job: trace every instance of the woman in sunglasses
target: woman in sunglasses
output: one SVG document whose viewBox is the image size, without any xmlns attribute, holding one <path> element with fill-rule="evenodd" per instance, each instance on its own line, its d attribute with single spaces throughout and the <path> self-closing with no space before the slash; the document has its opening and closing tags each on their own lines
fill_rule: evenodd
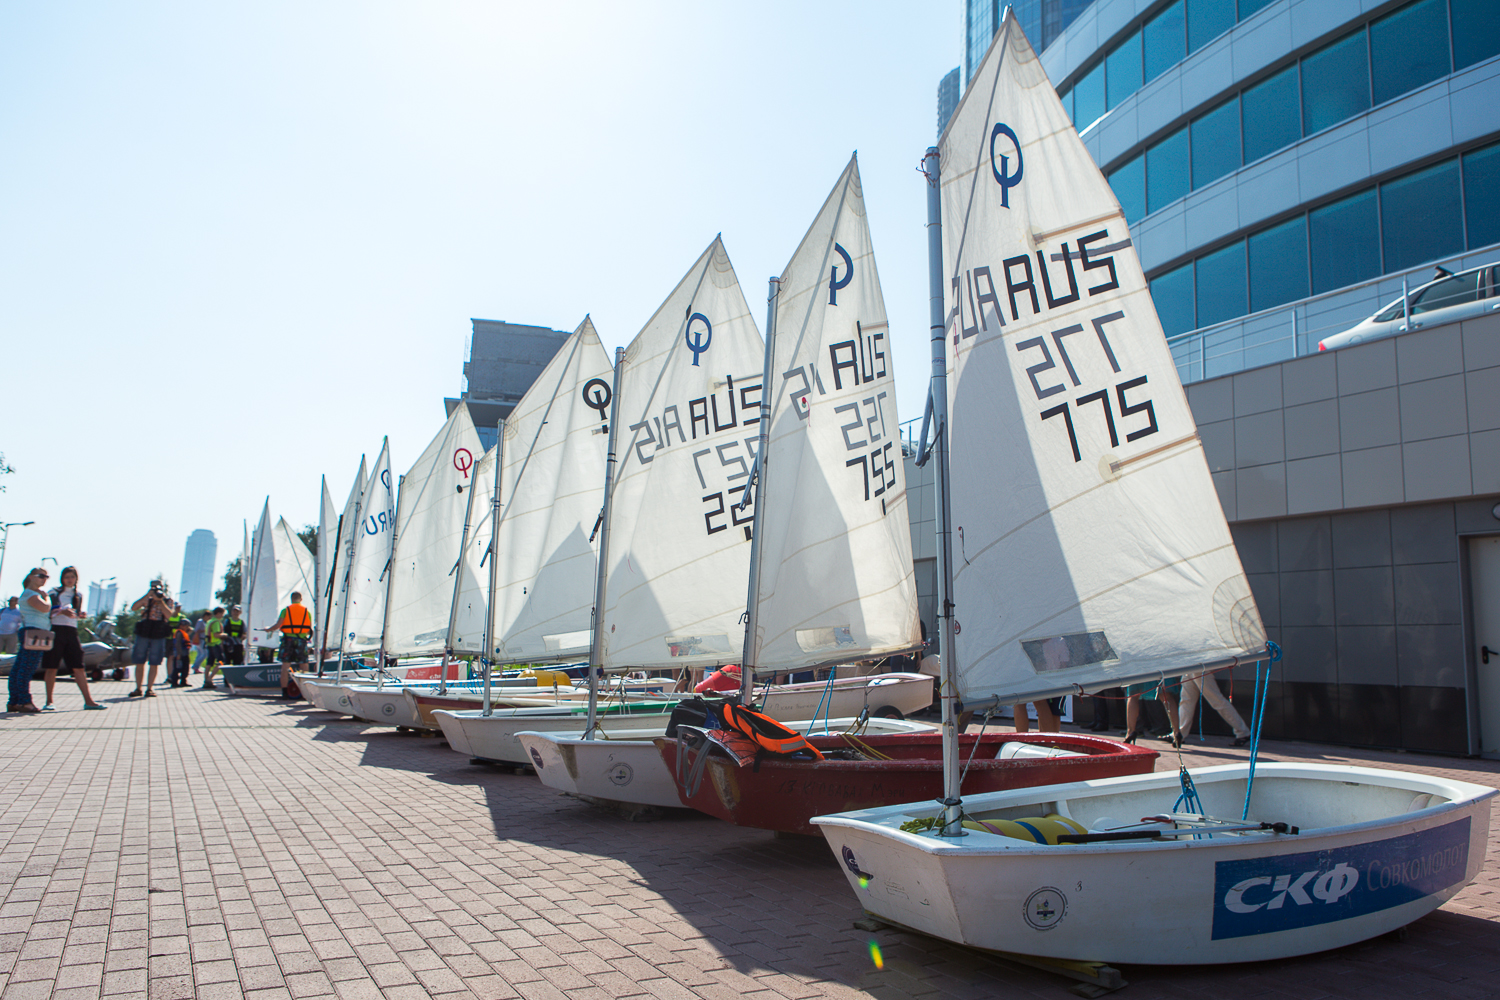
<svg viewBox="0 0 1500 1000">
<path fill-rule="evenodd" d="M 34 713 L 39 711 L 32 700 L 30 685 L 33 674 L 40 668 L 45 652 L 40 648 L 28 648 L 27 634 L 49 631 L 51 607 L 50 599 L 41 592 L 48 578 L 47 572 L 38 566 L 25 576 L 19 607 L 22 615 L 22 623 L 18 635 L 18 649 L 10 671 L 7 712 Z"/>
</svg>

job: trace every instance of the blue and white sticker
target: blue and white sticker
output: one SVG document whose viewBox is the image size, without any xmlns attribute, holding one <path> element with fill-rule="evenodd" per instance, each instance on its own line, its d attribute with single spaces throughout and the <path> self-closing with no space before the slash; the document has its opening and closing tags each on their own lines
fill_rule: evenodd
<svg viewBox="0 0 1500 1000">
<path fill-rule="evenodd" d="M 1464 879 L 1468 861 L 1471 820 L 1467 817 L 1452 823 L 1405 836 L 1329 850 L 1216 863 L 1212 940 L 1217 940 L 1294 929 L 1348 919 L 1408 903 L 1440 891 Z"/>
</svg>

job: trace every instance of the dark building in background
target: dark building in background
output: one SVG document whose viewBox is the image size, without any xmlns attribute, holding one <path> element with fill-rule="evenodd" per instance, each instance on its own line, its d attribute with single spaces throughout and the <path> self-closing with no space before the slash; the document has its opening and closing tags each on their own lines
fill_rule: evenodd
<svg viewBox="0 0 1500 1000">
<path fill-rule="evenodd" d="M 937 91 L 937 135 L 940 137 L 956 109 L 962 93 L 962 86 L 960 78 L 961 69 L 956 67 L 942 78 Z"/>
<path fill-rule="evenodd" d="M 999 27 L 1002 14 L 1006 6 L 1011 6 L 1020 25 L 1033 49 L 1039 53 L 1050 45 L 1094 0 L 966 0 L 965 35 L 965 70 L 963 79 L 966 84 L 982 59 Z M 1231 6 L 1235 0 L 1226 0 Z"/>
<path fill-rule="evenodd" d="M 544 327 L 473 318 L 469 359 L 464 363 L 465 388 L 458 399 L 445 398 L 445 410 L 450 415 L 460 399 L 467 404 L 482 443 L 487 451 L 497 443 L 497 423 L 509 414 L 567 338 L 567 333 Z"/>
</svg>

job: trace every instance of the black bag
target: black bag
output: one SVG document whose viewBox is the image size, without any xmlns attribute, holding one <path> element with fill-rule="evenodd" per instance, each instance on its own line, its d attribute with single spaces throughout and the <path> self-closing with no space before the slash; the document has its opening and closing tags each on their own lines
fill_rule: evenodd
<svg viewBox="0 0 1500 1000">
<path fill-rule="evenodd" d="M 725 703 L 724 699 L 707 700 L 697 695 L 680 701 L 672 710 L 665 733 L 668 738 L 677 738 L 677 726 L 681 724 L 703 729 L 726 729 L 718 708 Z"/>
</svg>

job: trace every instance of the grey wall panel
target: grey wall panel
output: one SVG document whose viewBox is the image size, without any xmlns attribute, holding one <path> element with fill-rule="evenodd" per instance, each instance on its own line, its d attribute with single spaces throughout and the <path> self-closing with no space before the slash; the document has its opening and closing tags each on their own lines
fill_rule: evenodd
<svg viewBox="0 0 1500 1000">
<path fill-rule="evenodd" d="M 1226 420 L 1213 423 L 1199 424 L 1198 431 L 1208 465 L 1212 472 L 1232 471 L 1236 466 L 1235 441 L 1236 421 Z"/>
<path fill-rule="evenodd" d="M 1453 145 L 1453 126 L 1448 113 L 1451 105 L 1447 81 L 1441 81 L 1434 85 L 1426 87 L 1390 104 L 1375 108 L 1368 114 L 1368 166 L 1373 173 L 1382 173 L 1418 159 L 1441 152 Z"/>
<path fill-rule="evenodd" d="M 1439 562 L 1452 562 L 1458 559 L 1453 504 L 1440 503 L 1402 507 L 1391 510 L 1391 533 L 1393 562 L 1397 565 Z"/>
<path fill-rule="evenodd" d="M 1340 396 L 1339 401 L 1339 421 L 1342 447 L 1346 452 L 1400 443 L 1401 438 L 1399 397 L 1397 388 L 1388 388 Z"/>
<path fill-rule="evenodd" d="M 1395 623 L 1395 600 L 1392 568 L 1388 566 L 1378 566 L 1334 570 L 1334 585 L 1337 625 L 1391 625 Z"/>
<path fill-rule="evenodd" d="M 1500 515 L 1496 511 L 1500 497 L 1492 497 L 1460 502 L 1453 505 L 1457 532 L 1469 534 L 1500 532 Z"/>
<path fill-rule="evenodd" d="M 1239 518 L 1237 499 L 1237 472 L 1231 471 L 1211 473 L 1212 478 L 1218 498 L 1227 520 L 1235 520 Z"/>
<path fill-rule="evenodd" d="M 1396 624 L 1461 624 L 1460 581 L 1456 563 L 1427 563 L 1393 567 Z"/>
<path fill-rule="evenodd" d="M 1326 399 L 1321 401 L 1286 407 L 1284 422 L 1285 448 L 1287 460 L 1337 454 L 1340 450 L 1340 419 L 1337 399 Z"/>
<path fill-rule="evenodd" d="M 1294 47 L 1309 45 L 1363 12 L 1362 4 L 1357 0 L 1291 0 L 1290 18 L 1292 43 Z"/>
<path fill-rule="evenodd" d="M 1280 522 L 1277 526 L 1278 558 L 1279 571 L 1283 573 L 1314 570 L 1333 569 L 1333 559 L 1331 517 L 1301 517 Z"/>
<path fill-rule="evenodd" d="M 1337 354 L 1338 388 L 1340 395 L 1349 395 L 1371 390 L 1397 385 L 1394 340 L 1389 339 L 1341 349 Z"/>
<path fill-rule="evenodd" d="M 1401 445 L 1391 445 L 1357 451 L 1346 451 L 1341 455 L 1343 471 L 1343 502 L 1346 507 L 1353 508 L 1402 503 L 1405 499 L 1401 460 Z"/>
<path fill-rule="evenodd" d="M 1195 421 L 1200 425 L 1232 419 L 1234 415 L 1234 381 L 1228 377 L 1207 382 L 1196 383 L 1186 387 L 1188 399 Z"/>
<path fill-rule="evenodd" d="M 1407 443 L 1402 446 L 1402 461 L 1406 501 L 1432 500 L 1467 495 L 1473 490 L 1469 466 L 1470 452 L 1468 435 L 1460 434 L 1454 436 Z"/>
<path fill-rule="evenodd" d="M 1462 626 L 1457 625 L 1398 625 L 1396 629 L 1399 683 L 1404 686 L 1464 687 L 1465 674 Z M 1463 725 L 1463 720 L 1455 719 L 1453 725 Z"/>
<path fill-rule="evenodd" d="M 1282 382 L 1280 370 L 1274 366 L 1235 374 L 1232 378 L 1234 390 L 1234 413 L 1238 417 L 1278 410 L 1282 407 Z"/>
<path fill-rule="evenodd" d="M 1461 374 L 1401 385 L 1400 392 L 1401 432 L 1403 441 L 1408 442 L 1464 434 L 1468 429 L 1465 379 Z"/>
<path fill-rule="evenodd" d="M 1387 510 L 1341 512 L 1331 517 L 1333 560 L 1334 568 L 1349 568 L 1387 566 L 1392 565 L 1390 514 Z"/>
<path fill-rule="evenodd" d="M 1320 352 L 1291 364 L 1281 365 L 1284 404 L 1288 407 L 1310 402 L 1334 399 L 1338 394 L 1337 371 L 1337 352 Z"/>
<path fill-rule="evenodd" d="M 1333 570 L 1318 570 L 1303 572 L 1281 572 L 1280 579 L 1281 627 L 1331 626 L 1337 623 L 1336 613 Z"/>
<path fill-rule="evenodd" d="M 1468 431 L 1475 432 L 1500 428 L 1500 369 L 1488 369 L 1466 374 L 1464 392 L 1466 397 Z"/>
<path fill-rule="evenodd" d="M 1336 629 L 1329 627 L 1299 627 L 1283 625 L 1281 629 L 1284 652 L 1283 669 L 1283 681 L 1290 682 L 1333 684 L 1338 682 L 1338 666 L 1336 654 Z"/>
<path fill-rule="evenodd" d="M 1337 644 L 1338 678 L 1340 684 L 1382 684 L 1393 685 L 1398 683 L 1396 630 L 1394 625 L 1378 626 L 1341 626 L 1336 630 Z"/>
<path fill-rule="evenodd" d="M 1283 415 L 1279 408 L 1266 412 L 1238 417 L 1234 422 L 1234 463 L 1240 469 L 1282 462 L 1285 458 L 1283 426 Z M 1237 402 L 1243 395 L 1237 390 L 1236 395 Z"/>
<path fill-rule="evenodd" d="M 1470 434 L 1471 478 L 1473 488 L 1476 493 L 1500 493 L 1500 430 Z"/>
<path fill-rule="evenodd" d="M 1304 142 L 1298 148 L 1299 192 L 1303 200 L 1311 200 L 1354 185 L 1371 175 L 1370 138 L 1364 118 L 1354 118 Z"/>
<path fill-rule="evenodd" d="M 1463 342 L 1460 324 L 1448 324 L 1443 326 L 1416 331 L 1394 338 L 1397 356 L 1397 372 L 1399 381 L 1405 383 L 1421 381 L 1461 373 L 1465 370 Z"/>
<path fill-rule="evenodd" d="M 1342 506 L 1342 468 L 1340 455 L 1331 454 L 1286 462 L 1287 514 L 1292 515 L 1337 509 Z"/>
<path fill-rule="evenodd" d="M 1241 519 L 1255 519 L 1287 515 L 1286 492 L 1286 468 L 1284 462 L 1253 467 L 1237 469 L 1235 475 L 1236 516 Z"/>
<path fill-rule="evenodd" d="M 1488 368 L 1500 367 L 1500 311 L 1478 318 L 1464 321 L 1460 325 L 1462 332 L 1465 367 L 1471 371 Z"/>
<path fill-rule="evenodd" d="M 1450 116 L 1455 141 L 1463 142 L 1486 135 L 1494 129 L 1494 110 L 1500 103 L 1500 62 L 1490 59 L 1470 70 L 1456 75 L 1448 83 L 1450 94 Z"/>
<path fill-rule="evenodd" d="M 1247 574 L 1274 574 L 1279 571 L 1280 563 L 1278 548 L 1278 528 L 1274 522 L 1246 522 L 1231 525 L 1231 532 L 1244 569 Z"/>
</svg>

